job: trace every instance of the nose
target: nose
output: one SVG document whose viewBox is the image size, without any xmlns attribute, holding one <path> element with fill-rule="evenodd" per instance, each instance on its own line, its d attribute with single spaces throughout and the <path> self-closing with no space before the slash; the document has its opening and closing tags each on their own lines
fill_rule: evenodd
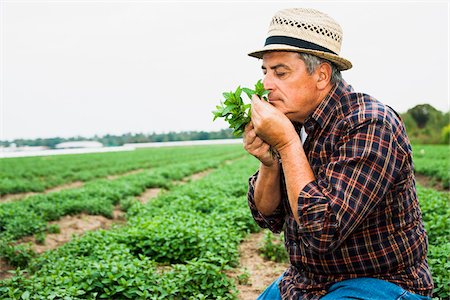
<svg viewBox="0 0 450 300">
<path fill-rule="evenodd" d="M 274 86 L 273 81 L 270 75 L 268 73 L 266 74 L 265 75 L 263 79 L 263 85 L 266 90 L 271 91 L 273 90 Z"/>
</svg>

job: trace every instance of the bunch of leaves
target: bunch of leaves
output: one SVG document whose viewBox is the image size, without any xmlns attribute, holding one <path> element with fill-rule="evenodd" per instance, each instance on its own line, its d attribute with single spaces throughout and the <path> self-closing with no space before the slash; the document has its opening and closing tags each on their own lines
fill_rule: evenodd
<svg viewBox="0 0 450 300">
<path fill-rule="evenodd" d="M 251 100 L 254 94 L 267 101 L 266 95 L 270 92 L 265 89 L 260 79 L 255 85 L 255 89 L 244 88 L 238 87 L 235 92 L 224 92 L 223 94 L 225 101 L 216 106 L 216 110 L 213 111 L 214 119 L 223 118 L 229 123 L 229 128 L 233 129 L 233 133 L 235 136 L 239 136 L 243 134 L 245 126 L 251 121 L 251 104 L 244 102 L 241 96 L 243 91 Z"/>
</svg>

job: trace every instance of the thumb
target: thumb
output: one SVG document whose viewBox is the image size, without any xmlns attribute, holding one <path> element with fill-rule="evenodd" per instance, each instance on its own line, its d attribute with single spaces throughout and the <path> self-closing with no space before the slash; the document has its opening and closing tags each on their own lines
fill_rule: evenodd
<svg viewBox="0 0 450 300">
<path fill-rule="evenodd" d="M 259 103 L 261 100 L 258 95 L 254 94 L 252 96 L 252 103 Z"/>
</svg>

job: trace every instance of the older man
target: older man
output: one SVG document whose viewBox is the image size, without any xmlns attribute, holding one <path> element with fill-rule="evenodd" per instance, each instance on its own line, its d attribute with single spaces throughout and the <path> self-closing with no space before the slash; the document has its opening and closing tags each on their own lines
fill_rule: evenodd
<svg viewBox="0 0 450 300">
<path fill-rule="evenodd" d="M 248 202 L 255 221 L 262 227 L 278 233 L 284 228 L 286 248 L 290 257 L 290 267 L 257 299 L 428 299 L 431 295 L 433 284 L 426 258 L 427 238 L 423 225 L 415 188 L 411 148 L 402 122 L 394 111 L 368 95 L 356 92 L 342 79 L 340 71 L 351 68 L 351 62 L 339 56 L 342 38 L 342 29 L 332 18 L 318 11 L 310 9 L 287 9 L 279 12 L 273 17 L 264 49 L 248 54 L 261 59 L 264 76 L 264 87 L 269 90 L 268 103 L 254 96 L 252 107 L 252 122 L 246 127 L 243 147 L 260 161 L 259 171 L 249 179 Z M 301 139 L 303 129 L 307 135 L 306 139 Z M 270 147 L 278 154 L 273 156 Z"/>
</svg>

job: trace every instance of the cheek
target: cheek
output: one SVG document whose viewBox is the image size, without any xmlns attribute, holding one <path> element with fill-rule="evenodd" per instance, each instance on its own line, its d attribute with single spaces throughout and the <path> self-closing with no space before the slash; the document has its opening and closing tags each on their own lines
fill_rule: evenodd
<svg viewBox="0 0 450 300">
<path fill-rule="evenodd" d="M 287 103 L 286 103 L 288 107 L 296 107 L 300 104 L 302 103 L 302 95 L 305 93 L 301 90 L 295 89 L 291 89 L 293 90 L 290 90 L 287 96 Z"/>
</svg>

